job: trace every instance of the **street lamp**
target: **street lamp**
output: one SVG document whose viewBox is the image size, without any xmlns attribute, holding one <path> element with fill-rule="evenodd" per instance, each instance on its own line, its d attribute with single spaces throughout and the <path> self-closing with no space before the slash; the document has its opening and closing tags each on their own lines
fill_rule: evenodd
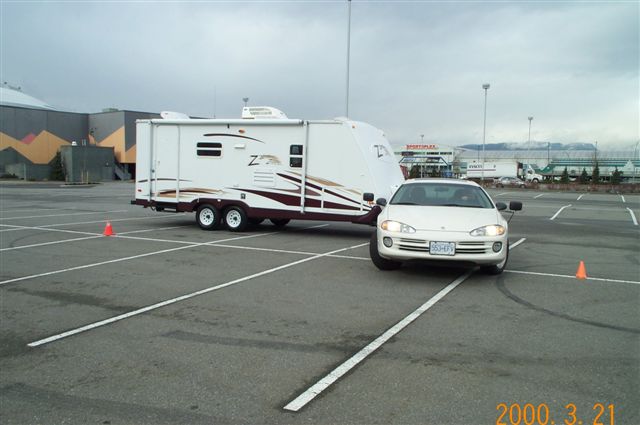
<svg viewBox="0 0 640 425">
<path fill-rule="evenodd" d="M 632 159 L 633 171 L 633 177 L 632 181 L 635 186 L 636 180 L 636 158 L 638 150 L 638 146 L 640 145 L 640 141 L 638 141 L 635 146 L 633 155 Z"/>
<path fill-rule="evenodd" d="M 490 87 L 490 84 L 486 83 L 482 85 L 482 87 L 485 92 L 484 116 L 483 134 L 482 159 L 482 161 L 481 184 L 484 183 L 484 179 L 485 159 L 486 159 L 485 154 L 486 127 L 486 122 L 487 100 L 487 92 Z"/>
<path fill-rule="evenodd" d="M 420 135 L 421 139 L 421 144 L 425 143 L 424 142 L 424 134 L 422 134 Z"/>
<path fill-rule="evenodd" d="M 242 99 L 244 103 L 244 106 L 247 107 L 247 102 L 248 104 L 249 98 L 247 97 L 246 97 L 242 98 Z"/>
<path fill-rule="evenodd" d="M 348 20 L 347 43 L 347 47 L 346 70 L 346 87 L 345 110 L 345 117 L 349 117 L 349 83 L 350 61 L 350 43 L 351 21 L 351 0 L 348 0 Z"/>
<path fill-rule="evenodd" d="M 530 167 L 530 153 L 531 133 L 531 128 L 533 117 L 529 115 L 528 119 L 529 123 L 529 133 L 528 138 L 527 153 L 526 158 L 527 156 L 527 168 L 524 173 L 526 173 Z"/>
</svg>

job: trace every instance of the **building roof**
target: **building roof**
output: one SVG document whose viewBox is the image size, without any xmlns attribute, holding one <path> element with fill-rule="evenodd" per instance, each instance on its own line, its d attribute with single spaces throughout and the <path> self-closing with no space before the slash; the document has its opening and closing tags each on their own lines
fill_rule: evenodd
<svg viewBox="0 0 640 425">
<path fill-rule="evenodd" d="M 55 108 L 40 100 L 15 89 L 4 87 L 0 87 L 0 105 L 7 106 L 13 106 L 31 108 L 36 109 L 55 110 Z"/>
</svg>

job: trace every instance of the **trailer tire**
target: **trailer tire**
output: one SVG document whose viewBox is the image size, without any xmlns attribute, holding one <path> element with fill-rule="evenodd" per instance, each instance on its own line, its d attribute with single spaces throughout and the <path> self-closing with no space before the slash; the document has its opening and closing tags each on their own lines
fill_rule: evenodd
<svg viewBox="0 0 640 425">
<path fill-rule="evenodd" d="M 226 209 L 224 213 L 224 219 L 226 226 L 230 231 L 235 232 L 241 232 L 245 230 L 249 223 L 249 220 L 246 214 L 242 208 L 235 206 L 231 206 Z"/>
<path fill-rule="evenodd" d="M 217 229 L 220 223 L 220 214 L 217 208 L 209 204 L 203 204 L 198 207 L 196 214 L 196 221 L 200 228 L 204 230 L 212 230 Z"/>
<path fill-rule="evenodd" d="M 377 232 L 373 232 L 370 240 L 369 249 L 370 257 L 373 263 L 379 270 L 388 271 L 395 270 L 401 267 L 402 263 L 400 262 L 387 259 L 380 256 L 378 249 Z"/>
<path fill-rule="evenodd" d="M 282 228 L 287 225 L 290 221 L 290 219 L 270 219 L 270 220 L 274 226 L 275 226 L 278 228 Z"/>
</svg>

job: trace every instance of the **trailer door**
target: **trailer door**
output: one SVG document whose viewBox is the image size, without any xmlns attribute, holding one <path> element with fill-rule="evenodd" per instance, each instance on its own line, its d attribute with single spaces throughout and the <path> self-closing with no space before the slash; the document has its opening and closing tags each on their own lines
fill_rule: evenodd
<svg viewBox="0 0 640 425">
<path fill-rule="evenodd" d="M 151 156 L 152 154 L 151 181 L 151 190 L 156 202 L 168 202 L 173 203 L 178 202 L 179 194 L 179 164 L 180 156 L 179 152 L 180 138 L 180 129 L 178 125 L 157 125 L 153 130 Z"/>
</svg>

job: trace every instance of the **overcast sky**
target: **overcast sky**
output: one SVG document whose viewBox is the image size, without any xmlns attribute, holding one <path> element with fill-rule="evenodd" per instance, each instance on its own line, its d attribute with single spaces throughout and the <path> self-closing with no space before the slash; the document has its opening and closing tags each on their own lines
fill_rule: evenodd
<svg viewBox="0 0 640 425">
<path fill-rule="evenodd" d="M 393 144 L 416 143 L 423 133 L 425 143 L 451 144 L 482 143 L 484 96 L 482 84 L 489 82 L 486 143 L 528 141 L 528 116 L 533 116 L 531 140 L 569 143 L 598 141 L 599 146 L 633 147 L 640 138 L 639 107 L 639 5 L 638 1 L 566 2 L 484 2 L 352 1 L 349 118 L 368 122 L 384 130 Z M 1 80 L 22 87 L 24 92 L 62 109 L 80 112 L 95 112 L 107 107 L 154 112 L 171 110 L 204 117 L 240 117 L 243 97 L 250 97 L 249 105 L 278 107 L 291 118 L 322 119 L 345 115 L 346 65 L 348 6 L 347 1 L 231 2 L 12 2 L 1 0 Z"/>
</svg>

